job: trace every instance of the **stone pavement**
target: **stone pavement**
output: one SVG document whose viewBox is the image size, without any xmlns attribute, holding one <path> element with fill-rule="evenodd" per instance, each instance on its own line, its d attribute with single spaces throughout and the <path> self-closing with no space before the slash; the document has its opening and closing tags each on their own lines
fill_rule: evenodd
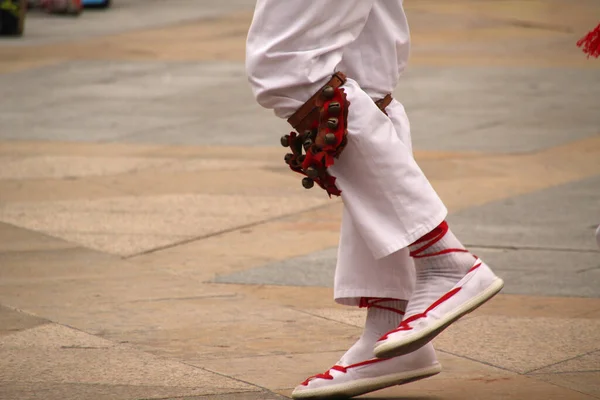
<svg viewBox="0 0 600 400">
<path fill-rule="evenodd" d="M 283 164 L 277 138 L 289 128 L 253 102 L 243 71 L 244 41 L 252 10 L 252 1 L 117 0 L 113 10 L 86 13 L 77 19 L 29 14 L 25 38 L 0 40 L 0 399 L 280 399 L 306 377 L 328 369 L 360 333 L 364 311 L 334 305 L 331 289 L 341 205 L 317 190 L 305 191 Z M 588 60 L 573 44 L 599 21 L 600 4 L 593 0 L 467 1 L 430 0 L 406 3 L 414 39 L 411 65 L 395 96 L 406 105 L 412 125 L 416 157 L 449 208 L 452 228 L 474 252 L 489 261 L 506 281 L 505 290 L 496 299 L 451 327 L 434 342 L 445 371 L 434 378 L 364 396 L 373 399 L 600 399 L 600 256 L 592 233 L 600 221 L 600 60 Z"/>
</svg>

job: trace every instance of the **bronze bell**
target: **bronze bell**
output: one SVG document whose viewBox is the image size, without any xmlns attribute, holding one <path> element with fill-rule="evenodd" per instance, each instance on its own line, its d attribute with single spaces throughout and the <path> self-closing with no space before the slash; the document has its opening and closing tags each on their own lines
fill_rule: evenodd
<svg viewBox="0 0 600 400">
<path fill-rule="evenodd" d="M 284 160 L 286 164 L 290 164 L 291 161 L 293 157 L 293 154 L 291 153 L 287 153 L 284 158 Z"/>
<path fill-rule="evenodd" d="M 313 179 L 318 178 L 319 174 L 318 170 L 315 167 L 311 166 L 306 169 L 305 172 L 309 178 Z"/>
<path fill-rule="evenodd" d="M 302 186 L 306 189 L 310 189 L 314 186 L 314 182 L 313 179 L 306 177 L 302 179 Z"/>
<path fill-rule="evenodd" d="M 329 104 L 328 111 L 329 115 L 333 116 L 337 116 L 339 115 L 341 111 L 341 107 L 339 102 L 332 102 Z"/>
<path fill-rule="evenodd" d="M 339 122 L 337 118 L 329 118 L 327 122 L 328 128 L 335 130 L 338 126 L 338 122 Z"/>
<path fill-rule="evenodd" d="M 310 130 L 305 130 L 303 134 L 304 139 L 305 138 L 309 138 L 312 133 L 312 131 Z"/>
<path fill-rule="evenodd" d="M 334 96 L 335 92 L 333 87 L 328 85 L 329 86 L 325 86 L 322 91 L 322 95 L 327 99 L 331 99 Z"/>
<path fill-rule="evenodd" d="M 290 135 L 285 135 L 280 138 L 280 142 L 283 147 L 289 147 L 290 143 Z"/>
<path fill-rule="evenodd" d="M 302 164 L 305 159 L 305 155 L 300 155 L 297 159 L 297 163 L 300 164 Z"/>
<path fill-rule="evenodd" d="M 311 139 L 310 138 L 306 140 L 305 140 L 303 144 L 303 146 L 306 152 L 308 150 L 313 143 Z"/>
<path fill-rule="evenodd" d="M 325 136 L 325 143 L 328 145 L 335 145 L 337 141 L 336 138 L 335 134 L 331 133 L 327 133 Z"/>
</svg>

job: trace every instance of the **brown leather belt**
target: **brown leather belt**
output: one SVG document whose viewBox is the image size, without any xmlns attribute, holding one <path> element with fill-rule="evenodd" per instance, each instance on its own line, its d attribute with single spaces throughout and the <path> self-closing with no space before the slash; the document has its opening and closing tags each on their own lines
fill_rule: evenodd
<svg viewBox="0 0 600 400">
<path fill-rule="evenodd" d="M 326 86 L 330 86 L 334 88 L 337 88 L 343 85 L 346 81 L 346 75 L 341 72 L 336 72 L 329 81 L 306 102 L 286 121 L 298 132 L 301 132 L 310 128 L 310 123 L 318 119 L 319 111 L 315 104 L 315 102 L 321 92 Z"/>
<path fill-rule="evenodd" d="M 391 95 L 392 94 L 387 94 L 385 97 L 379 100 L 375 101 L 375 103 L 380 110 L 385 114 L 387 115 L 386 111 L 385 111 L 393 99 Z"/>
<path fill-rule="evenodd" d="M 322 90 L 328 86 L 335 88 L 342 86 L 346 81 L 346 75 L 341 72 L 336 72 L 329 81 L 295 112 L 287 121 L 297 132 L 302 132 L 309 129 L 312 122 L 319 118 L 319 110 L 315 103 Z M 388 94 L 383 98 L 374 102 L 382 112 L 386 113 L 385 110 L 392 100 L 391 94 Z"/>
</svg>

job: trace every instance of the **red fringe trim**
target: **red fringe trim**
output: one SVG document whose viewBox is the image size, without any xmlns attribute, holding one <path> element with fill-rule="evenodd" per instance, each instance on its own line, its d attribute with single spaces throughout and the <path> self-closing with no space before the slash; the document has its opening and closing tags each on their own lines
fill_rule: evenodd
<svg viewBox="0 0 600 400">
<path fill-rule="evenodd" d="M 577 42 L 578 47 L 582 48 L 583 52 L 587 54 L 587 59 L 591 56 L 596 58 L 600 56 L 600 23 L 596 28 L 591 31 Z"/>
</svg>

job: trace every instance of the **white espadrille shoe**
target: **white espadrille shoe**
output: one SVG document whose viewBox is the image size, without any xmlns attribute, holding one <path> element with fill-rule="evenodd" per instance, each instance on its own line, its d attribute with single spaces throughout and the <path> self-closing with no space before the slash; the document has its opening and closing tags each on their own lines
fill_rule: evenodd
<svg viewBox="0 0 600 400">
<path fill-rule="evenodd" d="M 335 365 L 326 372 L 311 377 L 295 388 L 292 394 L 292 398 L 299 399 L 349 398 L 393 386 L 400 385 L 432 376 L 438 374 L 441 370 L 441 366 L 437 360 L 433 346 L 429 344 L 412 353 L 403 356 L 390 359 L 372 359 L 350 365 Z"/>
</svg>

